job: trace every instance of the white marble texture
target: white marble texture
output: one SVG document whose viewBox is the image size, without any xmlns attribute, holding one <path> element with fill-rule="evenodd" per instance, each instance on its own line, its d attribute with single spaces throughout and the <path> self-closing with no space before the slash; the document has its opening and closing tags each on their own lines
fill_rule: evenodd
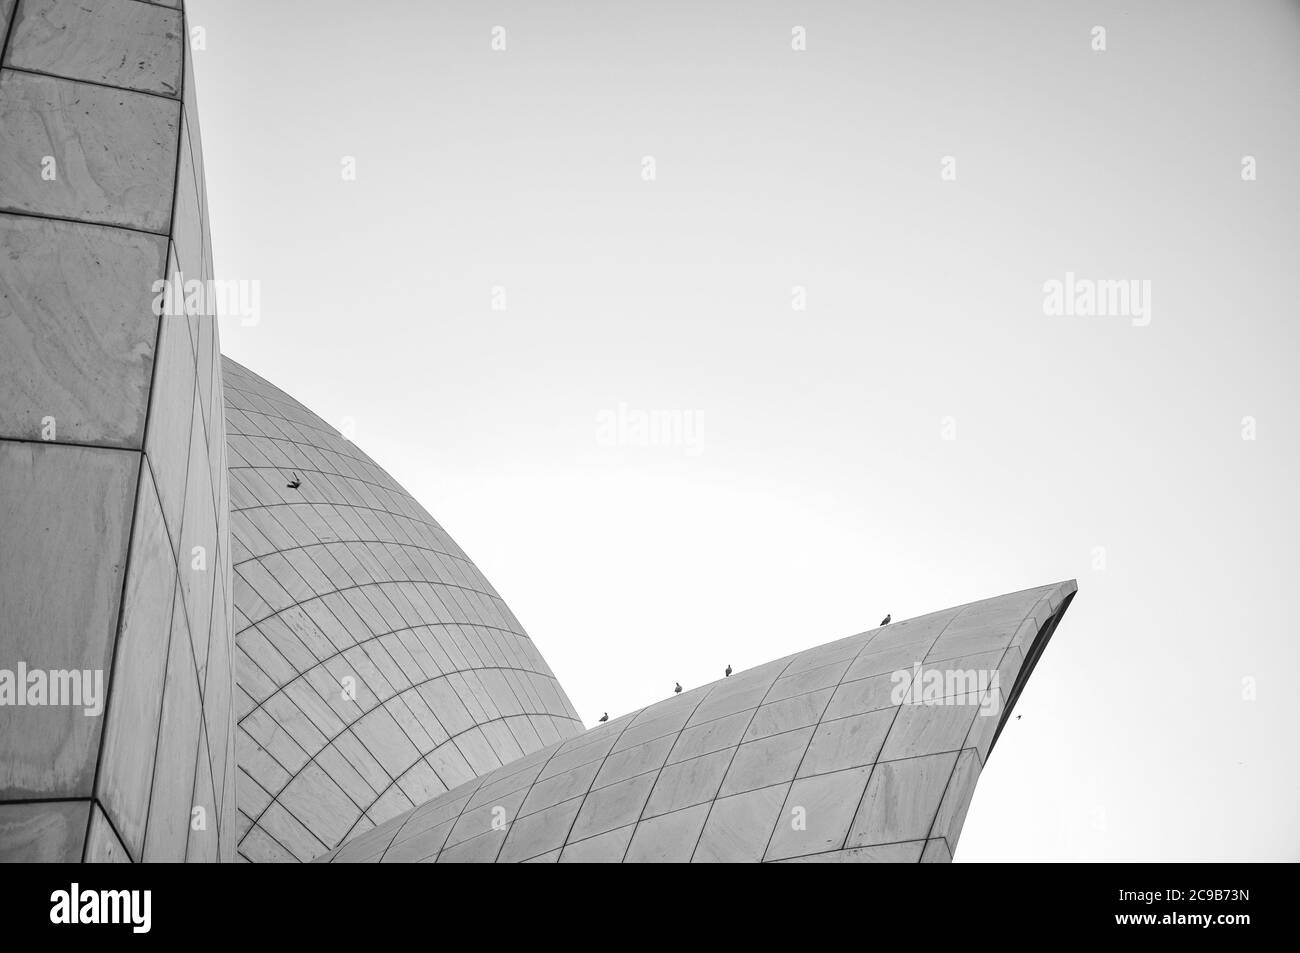
<svg viewBox="0 0 1300 953">
<path fill-rule="evenodd" d="M 132 228 L 162 234 L 169 233 L 181 110 L 180 102 L 160 97 L 5 69 L 0 80 L 0 198 L 0 209 Z M 43 178 L 47 155 L 55 160 L 56 179 Z"/>
<path fill-rule="evenodd" d="M 232 589 L 221 369 L 216 321 L 207 316 L 157 318 L 153 286 L 184 253 L 191 278 L 213 278 L 196 105 L 181 4 L 127 0 L 25 0 L 18 11 L 0 77 L 0 527 L 0 668 L 20 657 L 48 663 L 74 650 L 93 659 L 117 689 L 104 716 L 73 718 L 66 709 L 0 708 L 0 860 L 40 856 L 109 860 L 233 860 L 236 836 Z M 11 797 L 89 797 L 100 798 L 94 814 L 81 809 L 78 831 L 57 826 L 58 812 L 22 822 L 36 842 L 5 837 L 6 817 L 17 818 Z M 115 492 L 103 471 L 110 458 L 124 473 Z M 207 827 L 196 832 L 189 823 L 195 805 L 207 812 Z M 184 139 L 186 163 L 178 170 L 177 149 Z M 15 6 L 0 0 L 0 17 Z"/>
<path fill-rule="evenodd" d="M 80 0 L 23 0 L 14 23 L 6 65 L 81 80 L 175 97 L 180 96 L 184 37 L 180 12 L 132 0 L 97 0 L 92 5 Z"/>
<path fill-rule="evenodd" d="M 106 691 L 127 558 L 128 539 L 135 502 L 139 455 L 131 452 L 0 440 L 0 531 L 4 568 L 0 575 L 0 633 L 3 639 L 0 667 L 15 672 L 20 661 L 31 669 L 99 671 Z M 18 706 L 0 705 L 0 800 L 19 798 L 87 797 L 91 791 L 103 717 L 69 705 Z"/>
<path fill-rule="evenodd" d="M 46 417 L 54 418 L 55 440 L 138 449 L 143 440 L 158 321 L 151 308 L 153 282 L 164 275 L 167 242 L 164 238 L 118 229 L 0 214 L 0 403 L 0 435 L 43 440 Z"/>
<path fill-rule="evenodd" d="M 891 666 L 906 673 L 953 629 L 964 646 L 999 642 L 1032 617 L 1039 627 L 1034 638 L 1047 638 L 1059 616 L 1032 614 L 1044 603 L 1061 612 L 1076 587 L 1072 581 L 996 598 L 877 628 L 684 692 L 492 771 L 349 840 L 322 859 L 343 861 L 506 862 L 944 862 L 951 859 L 991 737 L 1002 716 L 979 716 L 977 699 L 960 704 L 911 704 L 890 698 Z M 1023 654 L 1016 650 L 956 657 L 955 664 L 996 668 L 1008 691 L 1021 673 Z"/>
</svg>

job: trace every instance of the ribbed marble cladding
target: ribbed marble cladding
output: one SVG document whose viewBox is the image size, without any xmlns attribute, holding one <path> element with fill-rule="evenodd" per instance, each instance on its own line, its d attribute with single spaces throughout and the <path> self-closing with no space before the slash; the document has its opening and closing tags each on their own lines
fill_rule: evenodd
<svg viewBox="0 0 1300 953">
<path fill-rule="evenodd" d="M 155 282 L 213 277 L 201 146 L 183 9 L 133 0 L 0 0 L 0 558 L 0 671 L 101 673 L 106 700 L 101 712 L 50 703 L 0 707 L 0 860 L 213 860 L 234 858 L 233 681 L 224 419 L 216 320 L 203 314 L 158 317 Z"/>
<path fill-rule="evenodd" d="M 158 316 L 159 287 L 215 276 L 186 13 L 180 0 L 0 0 L 0 861 L 950 861 L 977 778 L 1009 712 L 1076 589 L 1072 582 L 1001 596 L 855 635 L 706 685 L 588 730 L 519 621 L 463 551 L 403 488 L 335 429 L 272 384 L 221 356 L 216 319 L 202 312 Z M 940 696 L 898 698 L 899 673 L 939 674 Z M 944 678 L 996 675 L 958 693 Z M 77 700 L 51 697 L 78 678 Z"/>
<path fill-rule="evenodd" d="M 236 645 L 239 853 L 250 861 L 306 861 L 448 790 L 584 730 L 576 712 L 541 655 L 497 592 L 435 520 L 383 470 L 332 427 L 280 390 L 227 358 L 224 362 L 229 464 Z"/>
<path fill-rule="evenodd" d="M 616 719 L 475 779 L 346 843 L 323 859 L 344 862 L 950 862 L 979 773 L 1026 680 L 1077 589 L 1072 581 L 985 600 L 879 628 L 747 670 Z"/>
</svg>

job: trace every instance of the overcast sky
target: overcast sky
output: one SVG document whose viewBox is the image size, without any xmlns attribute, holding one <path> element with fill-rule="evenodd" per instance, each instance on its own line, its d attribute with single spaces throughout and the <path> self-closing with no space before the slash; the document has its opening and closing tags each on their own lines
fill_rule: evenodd
<svg viewBox="0 0 1300 953">
<path fill-rule="evenodd" d="M 223 321 L 222 349 L 338 425 L 354 419 L 356 442 L 417 497 L 469 553 L 520 618 L 589 725 L 722 675 L 871 627 L 888 611 L 897 619 L 1073 576 L 1080 588 L 977 786 L 957 860 L 1300 859 L 1296 622 L 1284 599 L 1296 577 L 1300 204 L 1300 4 L 1281 0 L 1070 4 L 1033 2 L 414 2 L 410 0 L 187 0 L 207 47 L 194 54 L 218 277 L 261 281 L 261 322 Z M 1074 296 L 1094 281 L 1122 281 L 1133 293 L 1123 314 L 1104 314 Z M 676 429 L 641 447 L 636 422 L 653 413 Z M 1076 313 L 1050 314 L 1050 282 L 1070 283 Z"/>
</svg>

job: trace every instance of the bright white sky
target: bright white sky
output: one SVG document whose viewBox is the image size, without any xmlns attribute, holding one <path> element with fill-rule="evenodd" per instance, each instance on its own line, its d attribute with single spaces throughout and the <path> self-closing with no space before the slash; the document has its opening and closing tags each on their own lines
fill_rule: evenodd
<svg viewBox="0 0 1300 953">
<path fill-rule="evenodd" d="M 223 323 L 223 349 L 336 424 L 354 417 L 357 443 L 407 487 L 466 549 L 525 624 L 588 724 L 738 669 L 899 618 L 1074 576 L 1081 587 L 978 785 L 957 859 L 1300 859 L 1296 624 L 1284 596 L 1296 577 L 1300 204 L 1300 6 L 1285 0 L 1060 4 L 1033 2 L 414 2 L 410 0 L 188 0 L 208 47 L 194 54 L 218 276 L 262 282 L 261 324 Z M 1043 283 L 1066 275 L 1152 282 L 1150 325 L 1122 317 L 1044 315 Z M 673 410 L 700 427 L 699 450 L 606 445 L 598 415 Z M 807 28 L 807 51 L 790 50 L 793 26 Z M 1093 25 L 1106 26 L 1106 52 L 1091 50 Z M 342 157 L 356 157 L 357 181 L 342 181 Z M 1245 155 L 1256 157 L 1258 181 L 1241 180 Z M 942 157 L 956 158 L 956 181 L 940 179 Z M 791 309 L 794 285 L 807 288 L 807 310 Z M 490 50 L 495 25 L 506 27 L 506 51 Z M 642 181 L 642 157 L 655 157 L 657 180 Z M 1243 678 L 1255 678 L 1257 701 L 1243 701 Z M 1257 439 L 1241 439 L 1245 416 L 1256 418 Z"/>
</svg>

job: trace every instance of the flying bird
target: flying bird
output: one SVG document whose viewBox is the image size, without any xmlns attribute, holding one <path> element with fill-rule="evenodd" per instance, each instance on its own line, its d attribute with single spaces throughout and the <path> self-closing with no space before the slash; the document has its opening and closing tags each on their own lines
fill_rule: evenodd
<svg viewBox="0 0 1300 953">
<path fill-rule="evenodd" d="M 725 671 L 725 677 L 728 677 L 732 674 L 733 668 L 728 664 Z"/>
<path fill-rule="evenodd" d="M 884 626 L 889 624 L 891 620 L 891 614 L 887 614 L 879 625 Z"/>
<path fill-rule="evenodd" d="M 301 481 L 296 473 L 294 473 L 294 477 L 291 481 L 286 484 L 287 488 L 296 489 L 300 487 Z"/>
<path fill-rule="evenodd" d="M 609 717 L 606 711 L 599 720 L 600 724 L 601 723 L 607 722 Z"/>
<path fill-rule="evenodd" d="M 682 687 L 679 682 L 675 683 L 674 693 L 676 694 L 682 692 Z"/>
</svg>

